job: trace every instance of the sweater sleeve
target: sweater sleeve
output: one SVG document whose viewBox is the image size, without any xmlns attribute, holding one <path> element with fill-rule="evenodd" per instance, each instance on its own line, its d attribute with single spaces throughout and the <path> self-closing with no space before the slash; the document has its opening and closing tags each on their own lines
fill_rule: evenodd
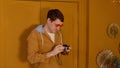
<svg viewBox="0 0 120 68">
<path fill-rule="evenodd" d="M 27 58 L 28 60 L 31 64 L 41 62 L 46 62 L 44 61 L 48 58 L 46 58 L 46 54 L 41 53 L 39 49 L 40 49 L 39 46 L 38 39 L 37 34 L 38 36 L 38 33 L 34 31 L 32 31 L 30 35 L 29 35 L 27 39 L 28 45 L 28 53 Z"/>
</svg>

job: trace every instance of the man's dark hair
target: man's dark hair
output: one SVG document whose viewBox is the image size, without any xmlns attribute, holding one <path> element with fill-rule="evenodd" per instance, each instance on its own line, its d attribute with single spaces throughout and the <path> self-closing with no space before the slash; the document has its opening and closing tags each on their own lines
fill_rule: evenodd
<svg viewBox="0 0 120 68">
<path fill-rule="evenodd" d="M 56 21 L 54 20 L 58 19 L 62 22 L 64 22 L 64 17 L 61 11 L 57 9 L 52 9 L 48 11 L 47 18 L 50 18 L 51 21 Z"/>
</svg>

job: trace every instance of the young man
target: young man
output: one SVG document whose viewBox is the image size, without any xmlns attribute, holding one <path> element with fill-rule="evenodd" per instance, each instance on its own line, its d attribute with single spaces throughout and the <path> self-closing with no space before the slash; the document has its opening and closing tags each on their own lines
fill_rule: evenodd
<svg viewBox="0 0 120 68">
<path fill-rule="evenodd" d="M 28 37 L 27 42 L 28 40 L 28 57 L 27 57 L 29 62 L 32 64 L 33 64 L 37 67 L 35 68 L 60 68 L 61 66 L 59 56 L 60 53 L 63 52 L 64 48 L 62 44 L 63 44 L 62 41 L 62 36 L 60 32 L 60 28 L 63 26 L 64 18 L 64 17 L 60 10 L 56 9 L 52 9 L 48 11 L 47 18 L 47 23 L 44 25 L 40 25 L 33 30 Z"/>
</svg>

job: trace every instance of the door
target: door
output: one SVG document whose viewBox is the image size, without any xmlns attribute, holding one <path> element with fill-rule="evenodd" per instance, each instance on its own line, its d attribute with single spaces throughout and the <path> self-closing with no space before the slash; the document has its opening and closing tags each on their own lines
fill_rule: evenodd
<svg viewBox="0 0 120 68">
<path fill-rule="evenodd" d="M 64 15 L 65 20 L 63 24 L 64 24 L 64 25 L 61 30 L 63 35 L 63 41 L 65 44 L 69 44 L 72 48 L 72 49 L 69 55 L 65 56 L 62 56 L 62 60 L 63 68 L 77 68 L 77 63 L 78 63 L 77 59 L 78 61 L 78 55 L 77 57 L 78 53 L 78 48 L 77 50 L 78 46 L 78 25 L 77 27 L 78 23 L 78 18 L 77 20 L 78 16 L 77 3 L 63 2 L 41 2 L 41 9 L 40 13 L 41 11 L 40 22 L 42 23 L 47 21 L 45 21 L 46 19 L 46 15 L 48 10 L 51 9 L 56 8 L 61 10 Z"/>
</svg>

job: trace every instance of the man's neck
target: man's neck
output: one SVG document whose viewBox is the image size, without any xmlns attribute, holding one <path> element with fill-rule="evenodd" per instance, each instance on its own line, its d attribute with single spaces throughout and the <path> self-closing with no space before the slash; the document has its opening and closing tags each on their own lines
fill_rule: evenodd
<svg viewBox="0 0 120 68">
<path fill-rule="evenodd" d="M 52 33 L 49 29 L 48 25 L 47 23 L 44 27 L 44 30 L 48 33 Z"/>
</svg>

